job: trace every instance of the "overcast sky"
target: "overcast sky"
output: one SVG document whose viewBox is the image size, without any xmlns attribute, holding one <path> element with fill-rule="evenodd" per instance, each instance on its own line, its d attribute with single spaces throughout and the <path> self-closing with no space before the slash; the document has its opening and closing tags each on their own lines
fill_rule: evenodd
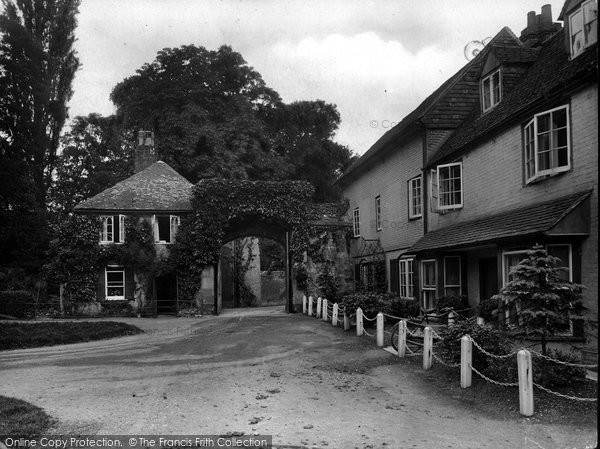
<svg viewBox="0 0 600 449">
<path fill-rule="evenodd" d="M 246 61 L 260 73 L 267 84 L 278 92 L 285 102 L 320 99 L 336 104 L 341 114 L 342 122 L 335 139 L 361 155 L 386 131 L 418 105 L 429 94 L 465 64 L 464 48 L 469 42 L 494 36 L 504 25 L 510 27 L 517 36 L 526 25 L 526 13 L 531 10 L 540 13 L 543 0 L 406 0 L 372 1 L 359 0 L 307 1 L 257 0 L 253 1 L 165 0 L 83 0 L 80 9 L 76 48 L 82 65 L 76 76 L 70 108 L 71 117 L 97 112 L 107 116 L 115 111 L 108 95 L 118 82 L 131 75 L 146 62 L 151 62 L 162 48 L 193 44 L 213 50 L 226 43 L 242 54 Z M 551 1 L 553 18 L 558 16 L 563 1 Z"/>
</svg>

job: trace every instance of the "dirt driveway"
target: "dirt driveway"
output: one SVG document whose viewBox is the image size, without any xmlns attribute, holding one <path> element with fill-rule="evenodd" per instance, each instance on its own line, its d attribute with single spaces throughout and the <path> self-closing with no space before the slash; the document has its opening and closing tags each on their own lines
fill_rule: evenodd
<svg viewBox="0 0 600 449">
<path fill-rule="evenodd" d="M 60 421 L 54 432 L 88 434 L 223 434 L 238 432 L 246 434 L 272 434 L 276 447 L 379 448 L 591 448 L 596 440 L 596 429 L 534 424 L 519 416 L 500 420 L 490 418 L 450 397 L 437 394 L 426 381 L 403 367 L 394 356 L 375 347 L 372 341 L 301 315 L 287 315 L 273 308 L 248 313 L 228 312 L 221 316 L 192 319 L 157 318 L 120 320 L 133 323 L 146 330 L 146 334 L 98 342 L 0 353 L 0 394 L 24 399 L 43 408 Z"/>
</svg>

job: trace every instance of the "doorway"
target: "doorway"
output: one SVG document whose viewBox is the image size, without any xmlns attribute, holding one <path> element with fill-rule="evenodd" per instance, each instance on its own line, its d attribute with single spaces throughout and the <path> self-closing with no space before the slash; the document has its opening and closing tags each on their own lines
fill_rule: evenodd
<svg viewBox="0 0 600 449">
<path fill-rule="evenodd" d="M 488 299 L 498 293 L 498 266 L 496 257 L 490 257 L 488 258 L 481 258 L 479 261 L 480 296 L 480 300 Z"/>
<path fill-rule="evenodd" d="M 156 314 L 166 314 L 175 315 L 177 312 L 177 279 L 175 274 L 164 275 L 156 277 L 154 282 L 156 303 Z"/>
</svg>

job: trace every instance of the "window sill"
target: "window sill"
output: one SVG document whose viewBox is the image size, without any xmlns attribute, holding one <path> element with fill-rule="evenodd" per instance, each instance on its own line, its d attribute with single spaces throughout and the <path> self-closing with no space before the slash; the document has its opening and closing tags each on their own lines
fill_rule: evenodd
<svg viewBox="0 0 600 449">
<path fill-rule="evenodd" d="M 125 297 L 106 297 L 105 300 L 108 301 L 124 301 L 126 300 Z"/>
<path fill-rule="evenodd" d="M 570 167 L 566 167 L 566 168 L 552 172 L 544 173 L 537 175 L 526 181 L 526 186 L 536 184 L 544 181 L 551 178 L 568 173 L 573 169 Z"/>
<path fill-rule="evenodd" d="M 420 219 L 422 219 L 422 215 L 420 215 L 411 217 L 409 215 L 408 220 L 411 221 L 416 221 Z"/>
</svg>

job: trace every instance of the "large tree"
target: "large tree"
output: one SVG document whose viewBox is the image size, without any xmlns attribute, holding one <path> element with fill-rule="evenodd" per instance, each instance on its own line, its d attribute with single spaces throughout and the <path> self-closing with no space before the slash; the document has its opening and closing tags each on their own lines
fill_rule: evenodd
<svg viewBox="0 0 600 449">
<path fill-rule="evenodd" d="M 2 145 L 3 156 L 22 167 L 22 175 L 28 175 L 33 186 L 35 202 L 38 208 L 43 209 L 46 205 L 46 196 L 55 162 L 60 134 L 67 117 L 67 104 L 72 94 L 72 82 L 79 63 L 73 48 L 79 0 L 2 0 L 4 10 L 0 17 L 0 138 Z"/>
</svg>

